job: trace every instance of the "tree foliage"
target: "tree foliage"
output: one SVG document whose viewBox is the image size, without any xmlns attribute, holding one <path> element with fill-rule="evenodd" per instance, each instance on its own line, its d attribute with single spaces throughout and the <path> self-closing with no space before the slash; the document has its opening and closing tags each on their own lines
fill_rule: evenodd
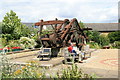
<svg viewBox="0 0 120 80">
<path fill-rule="evenodd" d="M 85 28 L 84 23 L 80 21 L 79 24 L 81 28 Z"/>
<path fill-rule="evenodd" d="M 8 14 L 7 12 L 2 22 L 2 32 L 4 36 L 2 37 L 5 37 L 6 35 L 7 41 L 8 40 L 12 38 L 13 39 L 15 40 L 18 39 L 23 36 L 29 36 L 31 32 L 30 32 L 29 28 L 21 23 L 21 19 L 17 18 L 19 17 L 15 15 L 17 14 L 11 10 Z M 10 38 L 7 37 L 6 34 L 11 36 L 11 38 Z"/>
<path fill-rule="evenodd" d="M 108 45 L 110 41 L 109 40 L 108 36 L 102 35 L 101 36 L 100 32 L 96 31 L 92 31 L 94 32 L 90 31 L 89 37 L 92 41 L 96 41 L 94 42 L 101 46 L 103 46 Z"/>
<path fill-rule="evenodd" d="M 100 35 L 99 38 L 99 42 L 98 43 L 102 46 L 108 45 L 109 43 L 110 42 L 108 37 L 103 35 Z"/>
<path fill-rule="evenodd" d="M 115 31 L 117 32 L 112 32 L 108 34 L 108 36 L 110 40 L 111 44 L 112 43 L 115 41 L 120 41 L 120 31 Z"/>
<path fill-rule="evenodd" d="M 91 34 L 91 40 L 95 41 L 95 42 L 99 43 L 99 37 L 100 33 L 97 31 L 93 31 Z"/>
<path fill-rule="evenodd" d="M 87 35 L 89 40 L 96 41 L 94 42 L 98 44 L 96 45 L 104 46 L 109 44 L 109 38 L 107 36 L 101 35 L 100 36 L 100 32 L 96 31 L 85 31 L 83 32 Z M 79 23 L 81 28 L 85 28 L 85 26 L 84 26 L 83 22 L 80 21 Z"/>
</svg>

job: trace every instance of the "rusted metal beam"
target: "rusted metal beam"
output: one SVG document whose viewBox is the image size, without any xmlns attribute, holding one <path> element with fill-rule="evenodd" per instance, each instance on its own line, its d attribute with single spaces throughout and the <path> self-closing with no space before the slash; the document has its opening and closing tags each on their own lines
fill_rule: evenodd
<svg viewBox="0 0 120 80">
<path fill-rule="evenodd" d="M 51 21 L 45 21 L 41 23 L 42 22 L 39 22 L 35 23 L 35 26 L 46 25 L 57 24 L 61 24 L 65 22 L 61 20 L 59 20 L 55 21 L 55 20 Z"/>
<path fill-rule="evenodd" d="M 48 38 L 41 38 L 41 40 L 47 41 L 51 39 Z"/>
</svg>

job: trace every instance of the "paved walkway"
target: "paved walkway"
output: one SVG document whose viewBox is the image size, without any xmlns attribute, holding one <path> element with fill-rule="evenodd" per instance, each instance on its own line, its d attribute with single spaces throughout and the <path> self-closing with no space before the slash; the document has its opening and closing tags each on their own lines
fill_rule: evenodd
<svg viewBox="0 0 120 80">
<path fill-rule="evenodd" d="M 101 49 L 97 50 L 97 51 L 92 53 L 92 57 L 86 60 L 85 61 L 83 64 L 79 64 L 77 63 L 78 66 L 84 69 L 85 72 L 90 73 L 94 73 L 98 75 L 100 76 L 98 77 L 109 78 L 117 78 L 118 76 L 118 64 L 119 66 L 118 61 L 118 49 Z"/>
<path fill-rule="evenodd" d="M 29 62 L 34 61 L 40 64 L 41 67 L 52 67 L 57 65 L 62 64 L 62 60 L 64 60 L 64 57 L 59 57 L 51 58 L 50 60 L 46 58 L 42 61 L 39 60 L 41 59 L 37 58 L 38 53 L 37 53 L 39 50 L 35 51 L 32 51 L 28 52 L 18 53 L 7 55 L 7 56 L 10 60 L 10 62 L 23 65 L 27 64 Z"/>
<path fill-rule="evenodd" d="M 96 68 L 110 70 L 118 70 L 118 50 L 116 49 L 100 49 L 92 53 L 92 57 L 87 59 L 88 60 L 85 60 L 83 64 L 78 64 L 79 66 L 92 68 Z"/>
<path fill-rule="evenodd" d="M 92 54 L 92 57 L 87 59 L 88 60 L 84 60 L 83 63 L 74 63 L 80 68 L 84 71 L 84 73 L 92 74 L 96 74 L 98 77 L 103 78 L 118 78 L 118 49 L 100 49 L 96 51 L 95 50 Z M 50 70 L 54 70 L 53 72 L 60 70 L 62 69 L 60 68 L 66 68 L 67 66 L 71 66 L 69 65 L 62 65 L 64 64 L 57 66 Z"/>
<path fill-rule="evenodd" d="M 99 49 L 97 50 L 93 52 L 92 51 L 92 55 L 91 58 L 89 58 L 82 63 L 74 63 L 77 64 L 79 68 L 82 68 L 85 73 L 89 73 L 90 74 L 94 73 L 98 76 L 104 78 L 117 78 L 118 76 L 118 49 Z M 62 64 L 62 60 L 65 58 L 61 57 L 53 58 L 49 61 L 38 61 L 40 60 L 36 58 L 37 54 L 36 55 L 37 51 L 32 51 L 32 53 L 30 52 L 25 52 L 18 55 L 17 54 L 13 56 L 15 57 L 16 56 L 17 56 L 19 57 L 15 59 L 11 59 L 12 62 L 17 62 L 22 63 L 26 62 L 33 61 L 33 60 L 38 62 L 39 63 L 43 66 L 48 66 L 52 67 L 47 71 L 54 74 L 55 73 L 59 70 L 61 70 L 63 68 L 67 68 L 67 66 L 72 66 L 70 65 L 66 65 Z M 9 57 L 12 57 L 13 55 L 10 56 L 9 54 Z M 21 55 L 21 59 L 20 57 Z M 23 56 L 25 57 L 22 57 Z"/>
</svg>

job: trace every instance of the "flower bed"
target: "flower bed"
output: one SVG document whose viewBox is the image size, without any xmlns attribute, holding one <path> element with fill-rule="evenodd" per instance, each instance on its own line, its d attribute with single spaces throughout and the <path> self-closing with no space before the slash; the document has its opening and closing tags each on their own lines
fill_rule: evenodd
<svg viewBox="0 0 120 80">
<path fill-rule="evenodd" d="M 14 51 L 19 51 L 24 50 L 19 47 L 11 47 L 13 48 L 6 47 L 6 48 L 8 51 L 8 52 L 12 51 L 10 50 L 11 48 L 13 52 Z M 1 53 L 4 48 L 0 48 L 0 51 Z"/>
</svg>

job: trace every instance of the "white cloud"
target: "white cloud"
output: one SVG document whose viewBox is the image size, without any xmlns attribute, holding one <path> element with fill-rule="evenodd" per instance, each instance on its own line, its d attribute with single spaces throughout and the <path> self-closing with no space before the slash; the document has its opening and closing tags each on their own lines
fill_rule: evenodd
<svg viewBox="0 0 120 80">
<path fill-rule="evenodd" d="M 0 11 L 1 15 L 0 16 L 0 20 L 2 20 L 5 13 L 10 11 L 11 10 L 15 11 L 19 17 L 20 19 L 21 17 L 22 22 L 36 22 L 40 20 L 40 19 L 49 20 L 57 18 L 60 19 L 64 19 L 66 18 L 71 19 L 75 17 L 76 18 L 84 22 L 93 22 L 91 23 L 98 22 L 117 22 L 118 9 L 117 8 L 118 1 L 116 0 L 4 0 L 0 2 L 2 2 L 5 4 L 2 6 L 2 10 L 4 11 Z"/>
</svg>

